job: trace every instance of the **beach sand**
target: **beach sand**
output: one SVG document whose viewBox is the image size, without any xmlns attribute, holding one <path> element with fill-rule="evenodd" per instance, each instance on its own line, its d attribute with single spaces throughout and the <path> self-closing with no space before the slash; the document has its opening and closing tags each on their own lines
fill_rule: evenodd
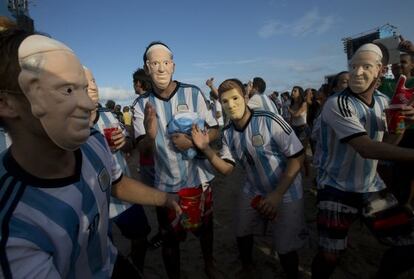
<svg viewBox="0 0 414 279">
<path fill-rule="evenodd" d="M 214 255 L 218 269 L 223 273 L 222 278 L 241 278 L 238 272 L 241 268 L 233 229 L 234 219 L 234 207 L 244 179 L 243 170 L 238 168 L 229 176 L 217 175 L 213 182 L 214 208 Z M 336 279 L 373 278 L 382 254 L 386 248 L 375 239 L 361 222 L 357 221 L 352 225 L 349 241 L 349 247 L 332 277 Z M 309 243 L 299 251 L 299 258 L 301 278 L 311 278 L 310 268 L 312 259 L 317 251 L 317 234 L 315 221 L 316 217 L 316 197 L 310 190 L 312 174 L 304 179 L 305 211 L 306 219 L 309 232 Z M 276 256 L 271 247 L 270 233 L 268 232 L 263 235 L 255 237 L 254 250 L 254 261 L 257 272 L 254 278 L 268 279 L 273 278 L 285 278 L 283 271 Z M 189 233 L 186 241 L 181 244 L 181 278 L 196 279 L 203 279 L 208 277 L 204 274 L 204 265 L 198 239 Z M 161 255 L 161 248 L 147 252 L 144 272 L 145 278 L 152 279 L 167 278 L 164 268 Z M 125 255 L 129 255 L 129 242 L 123 238 L 115 226 L 114 233 L 115 242 L 121 253 Z M 158 229 L 154 207 L 144 207 L 152 229 L 148 239 L 157 233 Z M 139 178 L 136 162 L 137 153 L 134 149 L 132 156 L 128 158 L 129 164 L 134 177 Z M 414 278 L 414 270 L 399 276 L 405 279 Z"/>
</svg>

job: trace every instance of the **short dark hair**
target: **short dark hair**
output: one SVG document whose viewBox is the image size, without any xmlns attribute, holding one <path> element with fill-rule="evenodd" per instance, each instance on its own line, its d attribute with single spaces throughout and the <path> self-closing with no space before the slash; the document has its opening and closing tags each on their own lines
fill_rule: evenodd
<svg viewBox="0 0 414 279">
<path fill-rule="evenodd" d="M 219 98 L 220 98 L 223 93 L 232 89 L 234 89 L 238 91 L 241 95 L 243 97 L 246 95 L 246 91 L 244 86 L 242 82 L 239 80 L 235 78 L 231 78 L 233 79 L 228 79 L 222 82 L 218 88 Z"/>
<path fill-rule="evenodd" d="M 17 92 L 22 92 L 18 82 L 18 78 L 21 71 L 18 59 L 18 50 L 21 43 L 28 37 L 34 33 L 28 32 L 23 30 L 15 29 L 9 29 L 0 33 L 0 90 L 5 90 Z"/>
<path fill-rule="evenodd" d="M 293 85 L 292 92 L 293 90 L 294 89 L 298 89 L 299 93 L 299 105 L 302 105 L 303 102 L 305 102 L 304 93 L 304 91 L 302 87 L 300 86 L 295 85 L 294 87 Z M 290 107 L 294 107 L 293 106 L 295 102 L 295 100 L 291 97 L 292 102 L 291 103 Z"/>
<path fill-rule="evenodd" d="M 106 108 L 112 110 L 114 110 L 115 106 L 115 102 L 112 100 L 108 100 L 105 105 Z"/>
<path fill-rule="evenodd" d="M 150 48 L 155 45 L 162 45 L 166 47 L 167 49 L 171 51 L 171 55 L 172 57 L 172 52 L 170 48 L 164 43 L 160 41 L 154 41 L 152 42 L 147 46 L 143 55 L 143 62 L 145 66 L 147 59 L 148 61 L 147 57 L 147 53 L 149 49 Z"/>
<path fill-rule="evenodd" d="M 264 80 L 260 77 L 255 77 L 253 80 L 253 88 L 256 88 L 257 89 L 260 94 L 261 92 L 261 94 L 265 92 L 266 88 L 266 84 Z"/>
<path fill-rule="evenodd" d="M 133 80 L 134 86 L 138 80 L 141 84 L 141 86 L 144 91 L 148 91 L 151 90 L 151 79 L 146 73 L 144 69 L 140 68 L 138 68 L 133 74 Z"/>
<path fill-rule="evenodd" d="M 337 73 L 331 81 L 330 86 L 329 84 L 330 89 L 329 87 L 330 94 L 333 90 L 338 84 L 340 76 L 344 74 L 349 74 L 349 72 L 347 71 L 342 71 L 338 73 Z"/>
</svg>

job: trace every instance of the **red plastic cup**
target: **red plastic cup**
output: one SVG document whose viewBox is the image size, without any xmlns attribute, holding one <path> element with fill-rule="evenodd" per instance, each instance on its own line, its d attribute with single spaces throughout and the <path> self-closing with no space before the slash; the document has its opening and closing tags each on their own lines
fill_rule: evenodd
<svg viewBox="0 0 414 279">
<path fill-rule="evenodd" d="M 404 106 L 401 104 L 393 104 L 395 105 L 390 105 L 385 111 L 388 129 L 388 133 L 400 134 L 404 131 L 405 127 L 405 122 L 404 117 L 401 113 L 401 108 Z"/>
<path fill-rule="evenodd" d="M 184 229 L 189 230 L 195 230 L 201 226 L 201 204 L 202 188 L 183 188 L 178 193 L 180 199 L 179 203 L 181 208 L 182 208 L 181 223 Z"/>
<path fill-rule="evenodd" d="M 260 202 L 262 201 L 263 197 L 264 196 L 258 195 L 256 196 L 251 200 L 250 204 L 252 208 L 257 210 L 259 208 L 257 208 Z M 270 220 L 274 220 L 276 217 L 276 215 L 272 216 L 264 216 L 263 214 L 263 217 Z"/>
<path fill-rule="evenodd" d="M 110 148 L 114 148 L 115 146 L 115 144 L 112 138 L 114 132 L 117 131 L 118 128 L 116 127 L 110 127 L 108 128 L 104 128 L 104 135 L 107 142 Z"/>
<path fill-rule="evenodd" d="M 262 199 L 262 196 L 260 195 L 255 196 L 253 199 L 252 199 L 250 204 L 252 208 L 257 209 L 257 208 L 259 204 Z"/>
</svg>

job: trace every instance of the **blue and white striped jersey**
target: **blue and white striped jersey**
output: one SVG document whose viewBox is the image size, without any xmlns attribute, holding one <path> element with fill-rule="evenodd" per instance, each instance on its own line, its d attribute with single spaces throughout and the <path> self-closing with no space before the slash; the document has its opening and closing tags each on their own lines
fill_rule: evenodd
<svg viewBox="0 0 414 279">
<path fill-rule="evenodd" d="M 95 119 L 94 129 L 98 130 L 102 134 L 104 134 L 104 128 L 108 128 L 112 124 L 116 124 L 122 127 L 119 122 L 115 117 L 112 112 L 108 110 L 103 108 L 99 108 L 97 112 L 97 119 Z M 110 201 L 110 218 L 114 218 L 123 212 L 132 205 L 128 203 L 111 196 Z M 115 152 L 116 153 L 111 153 L 121 168 L 123 173 L 127 176 L 131 177 L 130 171 L 126 161 L 120 150 Z"/>
<path fill-rule="evenodd" d="M 163 99 L 159 97 L 154 93 L 148 92 L 137 98 L 134 107 L 134 121 L 135 137 L 139 138 L 146 134 L 143 122 L 144 118 L 144 109 L 147 102 L 150 102 L 155 108 L 157 114 L 158 126 L 157 135 L 155 141 L 155 151 L 154 155 L 155 167 L 155 179 L 154 186 L 162 191 L 171 192 L 177 192 L 184 187 L 194 187 L 210 181 L 214 178 L 212 167 L 206 159 L 195 158 L 190 160 L 185 160 L 182 155 L 174 146 L 167 131 L 167 125 L 173 118 L 173 116 L 183 112 L 196 112 L 200 118 L 204 119 L 209 127 L 217 127 L 217 122 L 213 115 L 208 102 L 200 90 L 200 89 L 194 86 L 177 82 L 177 86 L 175 90 L 171 95 L 169 99 Z"/>
<path fill-rule="evenodd" d="M 303 146 L 289 125 L 281 117 L 270 112 L 256 110 L 252 110 L 251 117 L 243 130 L 238 130 L 232 122 L 223 129 L 223 147 L 221 151 L 221 155 L 222 159 L 239 162 L 246 171 L 247 179 L 243 189 L 245 193 L 251 196 L 260 195 L 265 195 L 276 189 L 279 180 L 286 167 L 288 158 L 297 156 L 303 152 Z M 294 181 L 283 197 L 283 202 L 288 202 L 302 198 L 303 194 L 301 174 L 298 174 Z"/>
<path fill-rule="evenodd" d="M 110 278 L 117 253 L 108 236 L 109 228 L 108 208 L 111 189 L 111 184 L 122 178 L 122 171 L 113 159 L 103 137 L 96 130 L 92 130 L 91 135 L 86 143 L 74 152 L 76 157 L 76 173 L 70 177 L 58 179 L 43 179 L 33 176 L 20 167 L 13 158 L 9 149 L 0 154 L 0 220 L 1 226 L 0 259 L 1 269 L 0 278 Z"/>
<path fill-rule="evenodd" d="M 1 152 L 7 149 L 11 144 L 11 140 L 7 132 L 2 128 L 0 128 L 0 152 Z"/>
<path fill-rule="evenodd" d="M 322 154 L 320 160 L 320 175 L 318 183 L 320 188 L 326 185 L 331 186 L 343 191 L 364 193 L 378 191 L 385 188 L 385 184 L 377 174 L 377 160 L 369 159 L 365 159 L 351 146 L 347 142 L 356 137 L 363 135 L 367 135 L 373 140 L 381 142 L 386 128 L 386 122 L 384 109 L 388 107 L 389 98 L 378 91 L 374 92 L 372 104 L 368 106 L 348 89 L 329 97 L 322 110 L 321 129 L 321 142 Z"/>
<path fill-rule="evenodd" d="M 268 95 L 262 94 L 254 94 L 249 100 L 248 102 L 248 106 L 252 109 L 257 109 L 271 112 L 278 115 L 279 113 L 275 103 L 274 103 Z"/>
</svg>

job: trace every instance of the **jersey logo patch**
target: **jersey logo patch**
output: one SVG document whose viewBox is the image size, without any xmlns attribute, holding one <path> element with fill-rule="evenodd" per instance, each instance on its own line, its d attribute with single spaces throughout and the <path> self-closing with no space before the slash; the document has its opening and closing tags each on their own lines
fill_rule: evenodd
<svg viewBox="0 0 414 279">
<path fill-rule="evenodd" d="M 100 172 L 98 176 L 98 180 L 100 187 L 103 192 L 106 192 L 108 189 L 111 183 L 111 179 L 109 174 L 106 168 L 103 168 Z"/>
<path fill-rule="evenodd" d="M 185 104 L 179 104 L 177 107 L 177 112 L 181 113 L 185 112 L 189 112 L 189 109 L 187 105 Z"/>
<path fill-rule="evenodd" d="M 262 135 L 258 134 L 260 135 L 254 135 L 252 138 L 252 142 L 253 146 L 258 147 L 263 145 L 264 143 L 264 141 Z"/>
</svg>

